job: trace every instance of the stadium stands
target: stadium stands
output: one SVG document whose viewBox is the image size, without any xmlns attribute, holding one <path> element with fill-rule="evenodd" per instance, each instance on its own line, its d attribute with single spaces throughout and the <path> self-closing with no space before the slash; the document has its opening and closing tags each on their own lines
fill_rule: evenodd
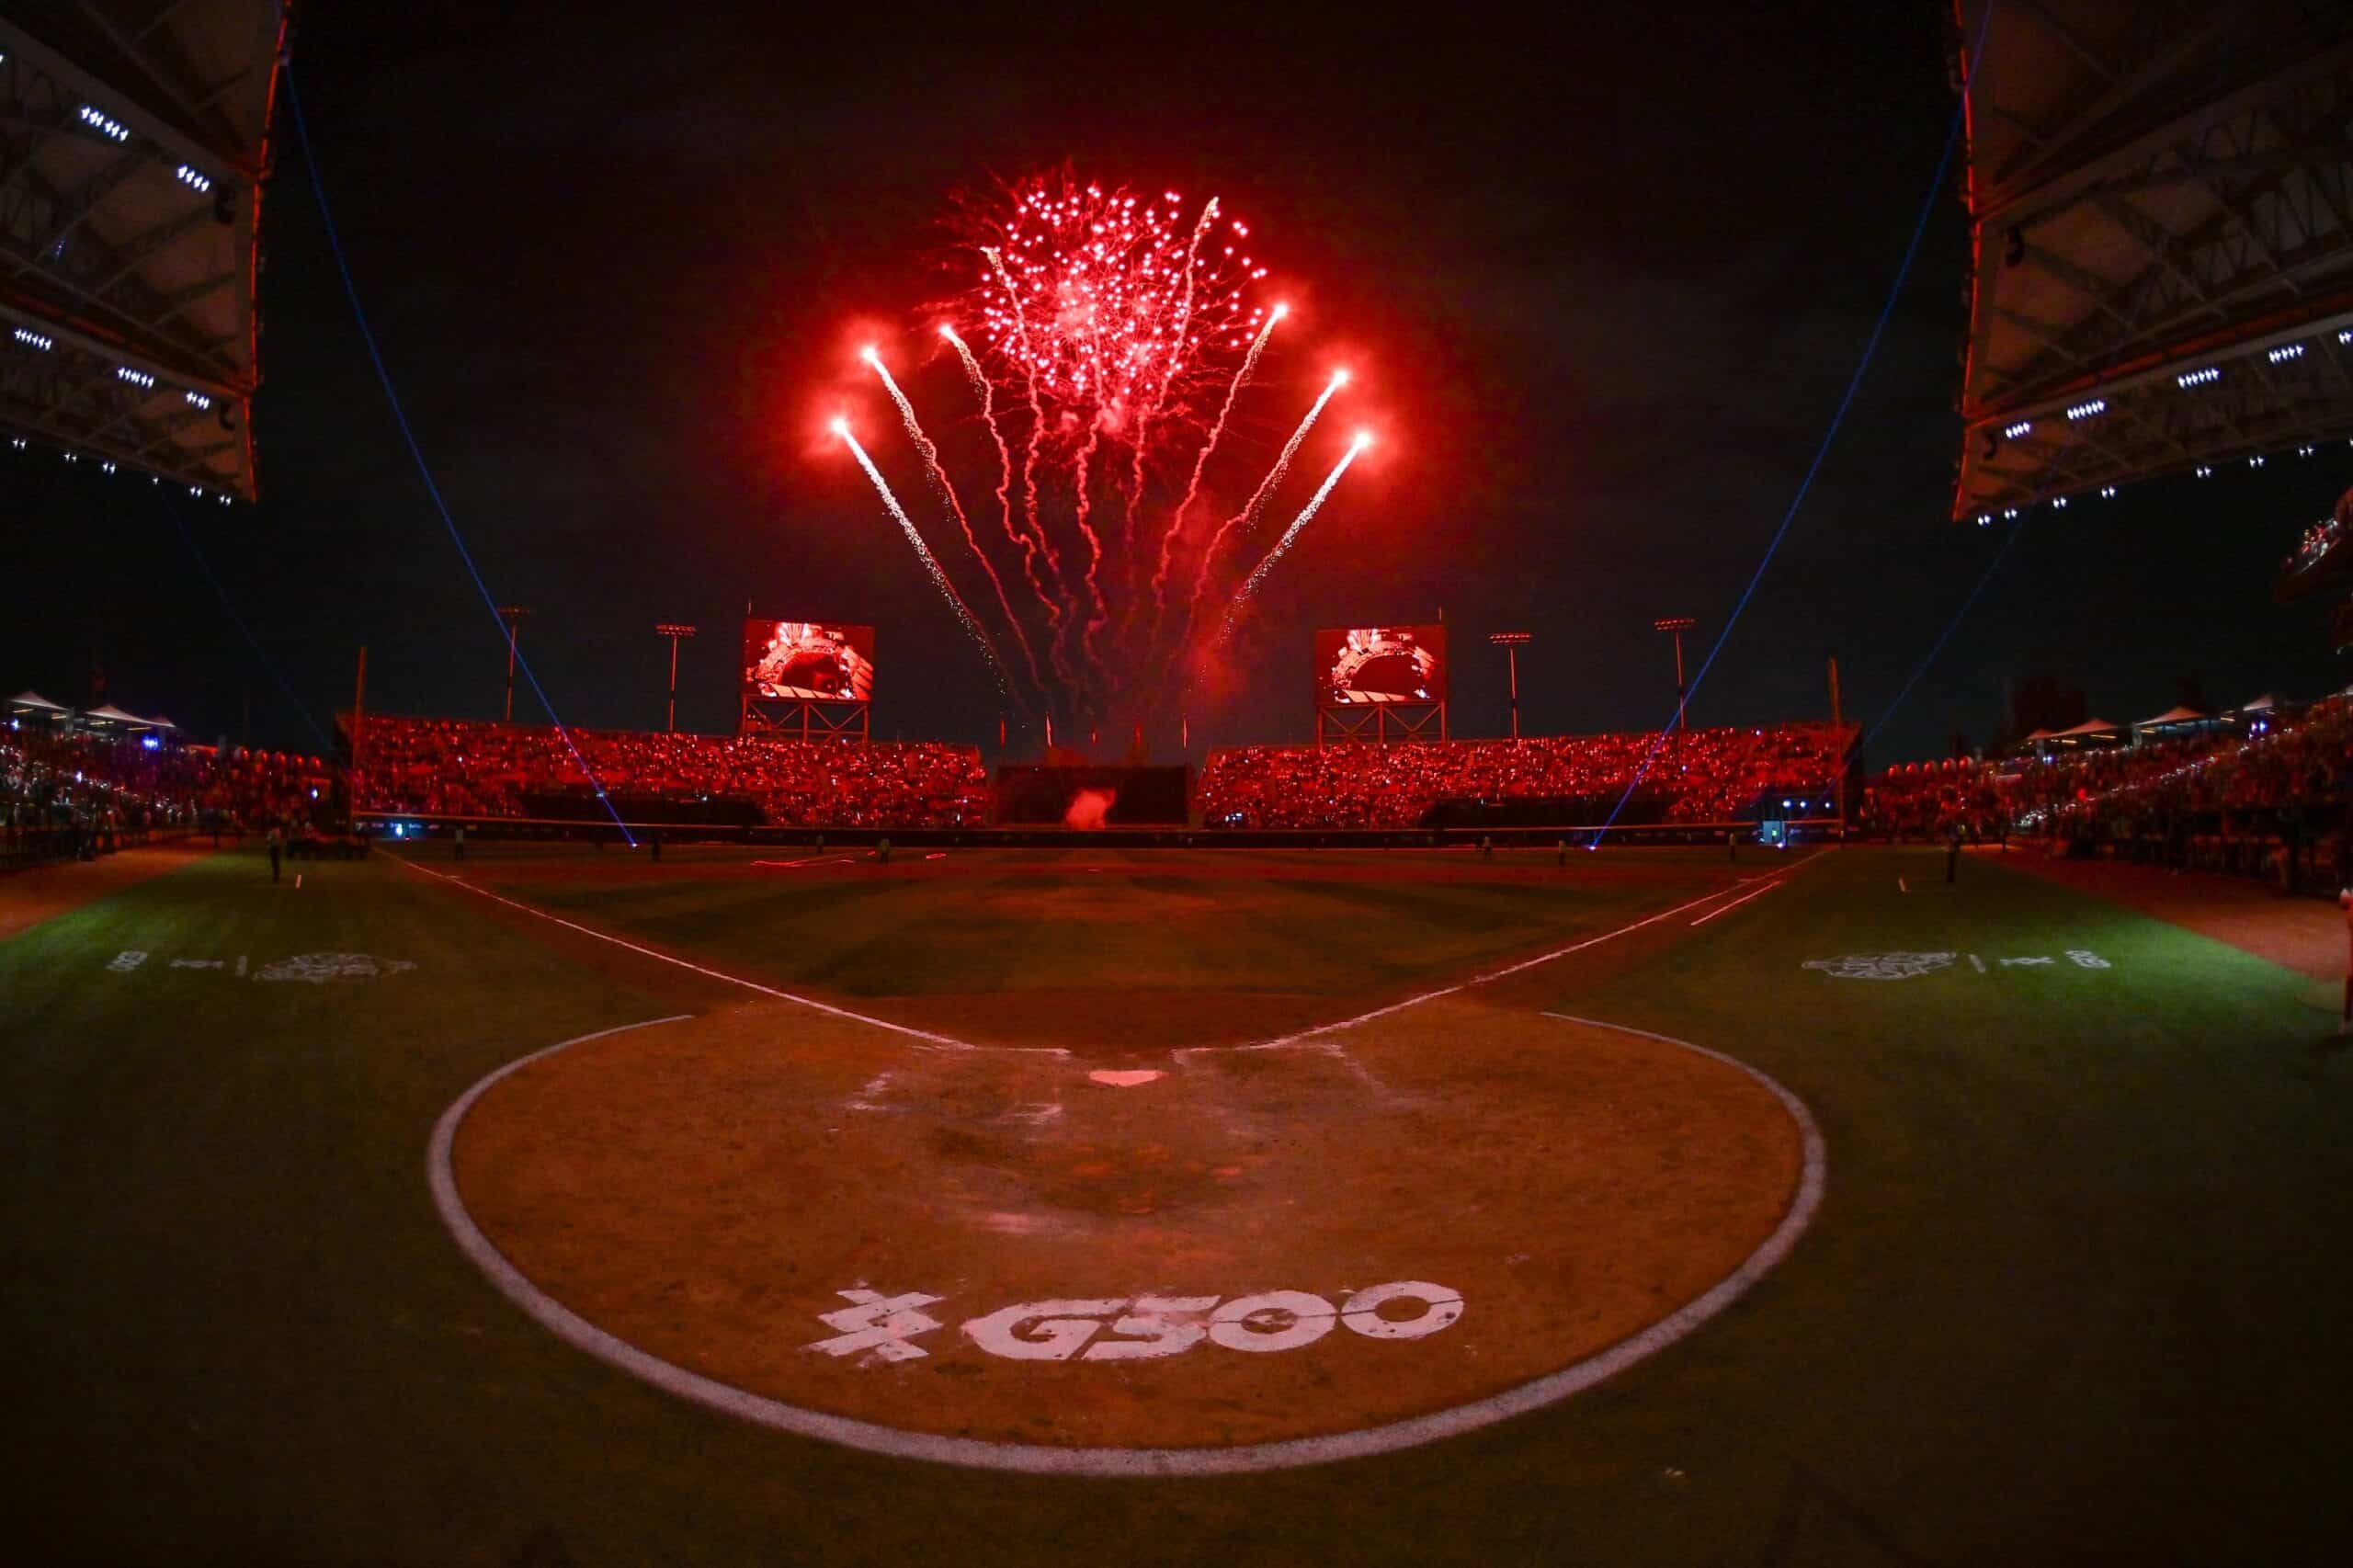
<svg viewBox="0 0 2353 1568">
<path fill-rule="evenodd" d="M 579 817 L 595 805 L 597 784 L 612 801 L 662 811 L 665 821 L 722 802 L 740 802 L 768 825 L 871 828 L 978 826 L 987 818 L 986 776 L 976 748 L 936 743 L 875 744 L 608 731 L 558 730 L 468 721 L 369 716 L 359 722 L 355 809 L 374 813 L 490 818 Z"/>
<path fill-rule="evenodd" d="M 1903 766 L 1870 781 L 1859 824 L 1866 832 L 1897 837 L 1942 838 L 1959 827 L 1965 835 L 1990 839 L 2014 828 L 2134 858 L 2275 876 L 2288 884 L 2337 885 L 2348 869 L 2340 860 L 2347 799 L 2353 795 L 2353 702 L 2339 695 L 2299 711 L 2274 712 L 2245 733 L 2231 730 L 2054 758 L 1988 764 L 1962 760 Z"/>
<path fill-rule="evenodd" d="M 272 824 L 299 828 L 331 816 L 337 804 L 334 770 L 320 757 L 266 751 L 229 752 L 90 733 L 64 733 L 21 728 L 0 733 L 0 854 L 16 862 L 107 849 L 155 834 L 209 826 L 261 828 Z"/>
<path fill-rule="evenodd" d="M 1598 824 L 1642 773 L 1638 794 L 1647 820 L 1679 824 L 1724 822 L 1755 816 L 1761 802 L 1785 797 L 1829 800 L 1852 727 L 1794 723 L 1768 729 L 1703 728 L 1661 738 L 1656 732 L 1489 741 L 1238 747 L 1212 751 L 1203 767 L 1198 793 L 1204 823 L 1221 827 L 1392 828 L 1420 825 L 1452 803 L 1524 801 L 1563 825 Z"/>
</svg>

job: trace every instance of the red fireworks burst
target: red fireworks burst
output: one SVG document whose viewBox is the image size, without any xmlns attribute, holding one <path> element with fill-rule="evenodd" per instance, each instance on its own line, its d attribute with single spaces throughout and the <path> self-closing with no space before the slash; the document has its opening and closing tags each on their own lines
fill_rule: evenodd
<svg viewBox="0 0 2353 1568">
<path fill-rule="evenodd" d="M 1054 175 L 1017 186 L 971 222 L 961 255 L 968 288 L 931 320 L 937 340 L 952 349 L 989 440 L 973 457 L 990 459 L 1001 542 L 985 544 L 961 498 L 991 488 L 967 470 L 960 489 L 957 460 L 921 428 L 914 403 L 873 348 L 860 354 L 892 397 L 944 508 L 979 567 L 1026 669 L 997 668 L 1010 693 L 1026 675 L 1049 709 L 1092 720 L 1123 705 L 1140 711 L 1170 688 L 1195 630 L 1215 627 L 1205 599 L 1216 579 L 1231 589 L 1255 578 L 1243 553 L 1311 428 L 1347 376 L 1331 375 L 1269 469 L 1235 480 L 1216 460 L 1234 411 L 1288 307 L 1261 296 L 1269 269 L 1253 256 L 1248 227 L 1211 199 L 1193 210 L 1174 191 L 1154 199 Z M 1286 534 L 1293 539 L 1347 465 L 1345 459 Z M 1036 605 L 1020 610 L 1006 595 L 1006 582 L 1029 585 Z M 1221 494 L 1247 496 L 1236 511 L 1203 504 Z M 870 465 L 869 474 L 895 513 L 887 487 Z M 963 615 L 966 604 L 942 581 L 942 590 Z M 998 571 L 992 549 L 1019 570 Z M 1169 591 L 1180 571 L 1190 584 Z"/>
<path fill-rule="evenodd" d="M 1169 191 L 1156 201 L 1060 177 L 1017 188 L 1008 213 L 984 222 L 966 309 L 985 344 L 1026 381 L 1034 379 L 1040 398 L 1116 423 L 1163 402 L 1218 359 L 1245 350 L 1270 310 L 1249 297 L 1267 270 L 1247 253 L 1247 226 L 1223 215 L 1213 197 L 1187 222 L 1181 195 Z"/>
</svg>

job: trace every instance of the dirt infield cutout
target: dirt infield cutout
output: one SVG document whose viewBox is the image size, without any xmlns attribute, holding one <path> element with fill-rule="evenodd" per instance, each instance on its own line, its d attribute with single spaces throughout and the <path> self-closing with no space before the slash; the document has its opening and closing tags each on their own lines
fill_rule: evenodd
<svg viewBox="0 0 2353 1568">
<path fill-rule="evenodd" d="M 1663 1347 L 1728 1302 L 1785 1253 L 1819 1202 L 1821 1141 L 1793 1096 L 1739 1062 L 1660 1036 L 1510 1008 L 1474 994 L 1445 996 L 1284 1049 L 1168 1052 L 1115 1093 L 1085 1062 L 1040 1052 L 949 1051 L 772 1001 L 625 1028 L 550 1049 L 484 1079 L 442 1119 L 432 1156 L 437 1200 L 461 1245 L 520 1304 L 568 1340 L 677 1393 L 753 1421 L 887 1453 L 1028 1471 L 1200 1474 L 1313 1462 L 1424 1442 L 1551 1403 Z"/>
</svg>

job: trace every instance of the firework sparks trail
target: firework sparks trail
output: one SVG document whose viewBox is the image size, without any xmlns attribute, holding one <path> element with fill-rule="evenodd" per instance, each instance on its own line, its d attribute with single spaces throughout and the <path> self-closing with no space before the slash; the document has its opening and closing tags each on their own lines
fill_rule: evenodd
<svg viewBox="0 0 2353 1568">
<path fill-rule="evenodd" d="M 971 211 L 962 253 L 972 269 L 938 320 L 977 397 L 996 458 L 999 522 L 1043 611 L 1045 647 L 1025 632 L 1025 655 L 1062 685 L 1050 700 L 1083 713 L 1106 711 L 1109 701 L 1143 701 L 1152 684 L 1131 666 L 1158 651 L 1184 528 L 1195 509 L 1231 511 L 1209 471 L 1216 454 L 1240 443 L 1234 420 L 1284 310 L 1256 293 L 1267 270 L 1251 258 L 1247 227 L 1214 200 L 1194 207 L 1175 191 L 1150 197 L 1051 171 Z M 958 494 L 986 485 L 975 472 L 954 480 L 956 443 L 923 441 L 906 395 L 892 391 L 949 510 L 978 553 L 977 533 Z M 1233 567 L 1233 536 L 1257 525 L 1281 473 L 1223 530 L 1218 562 Z M 1010 625 L 1035 631 L 1028 604 L 1015 608 L 1007 575 L 998 570 L 991 583 Z M 1029 422 L 1017 431 L 1011 410 L 1025 406 Z M 1154 612 L 1142 615 L 1148 581 Z"/>
<path fill-rule="evenodd" d="M 1039 571 L 1041 540 L 1028 530 L 1015 528 L 1010 491 L 1013 472 L 1010 450 L 995 412 L 995 389 L 961 336 L 949 325 L 939 328 L 942 337 L 954 347 L 981 406 L 983 417 L 999 456 L 999 478 L 995 493 L 1000 506 L 1001 525 L 1008 540 L 1022 551 L 1024 575 L 1048 618 L 1048 652 L 1059 678 L 1069 685 L 1074 678 L 1055 643 L 1063 619 L 1059 601 L 1048 591 Z"/>
<path fill-rule="evenodd" d="M 982 548 L 940 459 L 937 446 L 923 430 L 912 404 L 876 352 L 870 347 L 862 357 L 878 376 L 899 410 L 906 432 L 921 456 L 934 489 L 953 517 L 988 580 L 1034 681 L 1042 692 L 1045 684 L 1027 634 L 1013 610 L 1000 575 Z"/>
<path fill-rule="evenodd" d="M 1128 558 L 1130 591 L 1133 591 L 1140 557 L 1135 549 L 1135 511 L 1142 497 L 1145 475 L 1144 468 L 1151 425 L 1160 411 L 1170 380 L 1180 368 L 1191 326 L 1199 248 L 1221 208 L 1214 197 L 1208 201 L 1197 222 L 1185 252 L 1180 297 L 1176 314 L 1172 343 L 1168 350 L 1168 374 L 1156 382 L 1137 417 L 1132 437 L 1132 459 L 1128 511 L 1123 521 L 1123 548 Z"/>
<path fill-rule="evenodd" d="M 1080 641 L 1082 653 L 1087 663 L 1108 679 L 1109 672 L 1096 651 L 1096 640 L 1100 629 L 1109 621 L 1109 612 L 1098 578 L 1104 553 L 1101 539 L 1090 523 L 1090 464 L 1100 442 L 1100 427 L 1091 428 L 1076 455 L 1074 465 L 1075 520 L 1088 552 L 1084 582 L 1095 609 L 1086 620 Z"/>
<path fill-rule="evenodd" d="M 990 248 L 983 252 L 1011 302 L 1012 330 L 1016 352 L 1024 370 L 1028 402 L 1031 416 L 1020 474 L 1025 493 L 1025 517 L 1028 528 L 1037 536 L 1058 584 L 1064 581 L 1060 561 L 1040 519 L 1036 469 L 1045 422 L 1036 365 L 1029 347 L 1026 320 L 1020 309 L 1018 292 L 999 251 Z"/>
<path fill-rule="evenodd" d="M 1216 555 L 1231 535 L 1245 535 L 1254 528 L 1266 503 L 1285 478 L 1294 456 L 1332 397 L 1348 382 L 1346 369 L 1336 371 L 1282 448 L 1278 458 L 1243 508 L 1223 523 L 1204 548 L 1188 603 L 1184 626 L 1179 632 L 1179 642 L 1199 615 L 1200 603 L 1207 592 Z"/>
<path fill-rule="evenodd" d="M 1221 408 L 1196 458 L 1187 489 L 1170 518 L 1160 545 L 1159 561 L 1151 583 L 1155 608 L 1152 639 L 1157 641 L 1159 625 L 1165 608 L 1165 585 L 1169 574 L 1173 551 L 1182 529 L 1184 517 L 1197 497 L 1204 470 L 1224 431 L 1230 415 L 1240 392 L 1252 374 L 1274 328 L 1287 312 L 1279 304 L 1267 316 L 1230 383 Z"/>
<path fill-rule="evenodd" d="M 923 566 L 970 636 L 986 655 L 1003 690 L 1006 675 L 996 650 L 949 579 L 861 444 L 850 431 L 846 421 L 836 420 L 832 426 L 834 433 L 846 443 L 874 486 L 882 502 L 916 552 Z"/>
<path fill-rule="evenodd" d="M 1242 609 L 1256 594 L 1270 572 L 1318 511 L 1353 461 L 1370 443 L 1370 437 L 1359 433 L 1277 543 L 1240 586 L 1215 639 L 1221 642 L 1230 634 Z"/>
</svg>

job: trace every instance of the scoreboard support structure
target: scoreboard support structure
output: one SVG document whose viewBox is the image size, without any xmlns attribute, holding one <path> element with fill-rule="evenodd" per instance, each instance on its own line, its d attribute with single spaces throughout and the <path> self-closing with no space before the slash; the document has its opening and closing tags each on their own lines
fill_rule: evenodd
<svg viewBox="0 0 2353 1568">
<path fill-rule="evenodd" d="M 764 735 L 805 741 L 818 740 L 870 742 L 870 703 L 787 699 L 766 699 L 746 695 L 741 699 L 738 737 Z"/>
<path fill-rule="evenodd" d="M 870 711 L 873 676 L 874 628 L 866 624 L 758 619 L 747 614 L 743 626 L 738 736 L 766 735 L 803 741 L 871 742 Z"/>
<path fill-rule="evenodd" d="M 1337 743 L 1445 740 L 1449 738 L 1448 703 L 1438 701 L 1425 703 L 1319 704 L 1316 715 L 1316 744 Z"/>
<path fill-rule="evenodd" d="M 1442 617 L 1438 622 L 1318 629 L 1313 645 L 1316 687 L 1316 744 L 1443 740 L 1449 739 L 1447 631 Z"/>
</svg>

